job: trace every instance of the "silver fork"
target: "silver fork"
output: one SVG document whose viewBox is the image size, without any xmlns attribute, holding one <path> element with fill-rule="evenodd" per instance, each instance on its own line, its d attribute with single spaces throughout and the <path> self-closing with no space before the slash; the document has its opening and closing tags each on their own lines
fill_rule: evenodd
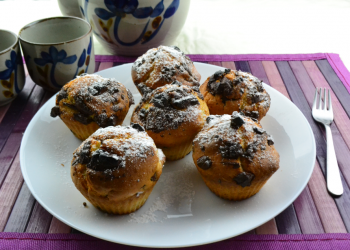
<svg viewBox="0 0 350 250">
<path fill-rule="evenodd" d="M 325 126 L 327 143 L 327 188 L 330 193 L 334 195 L 339 196 L 343 194 L 343 188 L 340 176 L 339 168 L 337 162 L 336 155 L 335 153 L 330 125 L 333 120 L 333 111 L 332 107 L 330 90 L 328 88 L 328 103 L 326 100 L 326 90 L 324 87 L 323 96 L 323 102 L 324 104 L 322 109 L 322 88 L 319 89 L 320 91 L 319 95 L 317 87 L 316 90 L 313 104 L 312 111 L 313 118 L 317 121 L 321 123 Z M 319 98 L 319 104 L 317 109 L 317 102 Z M 328 110 L 327 107 L 327 102 L 328 104 Z"/>
</svg>

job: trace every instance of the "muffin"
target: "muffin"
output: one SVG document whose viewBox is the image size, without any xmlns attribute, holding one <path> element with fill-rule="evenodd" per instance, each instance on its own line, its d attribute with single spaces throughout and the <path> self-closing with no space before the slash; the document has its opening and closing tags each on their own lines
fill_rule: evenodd
<svg viewBox="0 0 350 250">
<path fill-rule="evenodd" d="M 149 91 L 165 85 L 171 84 L 175 79 L 185 85 L 194 86 L 198 87 L 201 77 L 189 57 L 186 56 L 178 47 L 174 46 L 169 47 L 167 46 L 159 46 L 158 48 L 154 48 L 149 50 L 135 61 L 132 67 L 132 78 L 136 86 L 142 95 Z"/>
<path fill-rule="evenodd" d="M 124 85 L 113 79 L 104 78 L 98 75 L 87 75 L 78 77 L 62 87 L 62 88 L 56 97 L 56 106 L 53 107 L 51 111 L 51 116 L 54 117 L 59 116 L 62 120 L 77 138 L 84 140 L 101 127 L 121 125 L 128 112 L 129 108 L 134 102 L 133 97 L 130 91 L 126 89 Z"/>
<path fill-rule="evenodd" d="M 204 82 L 200 87 L 200 91 L 204 97 L 204 99 L 208 106 L 211 115 L 218 115 L 231 114 L 235 111 L 241 112 L 245 115 L 260 120 L 265 116 L 269 109 L 270 105 L 270 97 L 264 88 L 262 83 L 259 79 L 248 73 L 229 69 L 225 69 L 224 71 L 218 71 Z"/>
<path fill-rule="evenodd" d="M 250 118 L 235 112 L 231 115 L 215 116 L 211 115 L 208 117 L 207 122 L 203 129 L 196 137 L 193 142 L 193 160 L 205 183 L 211 191 L 221 198 L 232 200 L 241 200 L 249 198 L 258 192 L 266 182 L 279 168 L 279 155 L 274 146 L 274 140 L 261 126 L 261 125 Z"/>
<path fill-rule="evenodd" d="M 192 141 L 197 133 L 201 130 L 205 123 L 206 119 L 209 114 L 209 111 L 200 93 L 185 85 L 181 85 L 178 81 L 173 84 L 167 85 L 158 88 L 152 92 L 144 96 L 141 101 L 135 109 L 130 122 L 141 124 L 146 131 L 155 142 L 158 148 L 161 148 L 166 156 L 167 160 L 176 160 L 185 157 L 192 149 Z"/>
<path fill-rule="evenodd" d="M 136 123 L 126 127 L 122 126 L 100 128 L 79 146 L 74 153 L 71 168 L 71 177 L 76 187 L 82 194 L 87 199 L 97 208 L 107 213 L 120 214 L 125 214 L 133 212 L 140 208 L 146 201 L 162 172 L 162 168 L 165 161 L 165 157 L 161 150 L 157 149 L 153 141 L 147 134 L 141 126 Z"/>
</svg>

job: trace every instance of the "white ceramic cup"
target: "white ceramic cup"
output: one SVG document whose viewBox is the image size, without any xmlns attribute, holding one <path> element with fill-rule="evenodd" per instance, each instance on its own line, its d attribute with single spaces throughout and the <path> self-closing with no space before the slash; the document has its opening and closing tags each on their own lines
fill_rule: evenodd
<svg viewBox="0 0 350 250">
<path fill-rule="evenodd" d="M 25 81 L 25 77 L 23 65 L 22 57 L 19 45 L 18 38 L 15 34 L 9 31 L 4 30 L 0 30 L 0 106 L 4 105 L 10 102 L 20 93 L 23 88 Z"/>
<path fill-rule="evenodd" d="M 163 45 L 172 45 L 185 23 L 190 5 L 190 0 L 123 0 L 117 1 L 113 0 L 79 0 L 80 8 L 85 19 L 90 23 L 97 38 L 107 51 L 113 54 L 132 56 L 138 56 L 144 53 L 148 50 Z"/>
<path fill-rule="evenodd" d="M 27 25 L 20 30 L 19 37 L 25 60 L 30 76 L 35 83 L 50 91 L 58 91 L 64 85 L 82 73 L 93 73 L 95 69 L 95 61 L 93 47 L 92 29 L 89 23 L 82 19 L 75 17 L 53 17 L 36 21 Z"/>
</svg>

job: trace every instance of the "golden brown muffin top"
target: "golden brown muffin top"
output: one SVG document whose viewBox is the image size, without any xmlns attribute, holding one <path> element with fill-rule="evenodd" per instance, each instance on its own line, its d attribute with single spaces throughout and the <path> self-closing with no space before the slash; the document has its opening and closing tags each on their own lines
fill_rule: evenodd
<svg viewBox="0 0 350 250">
<path fill-rule="evenodd" d="M 187 122 L 189 123 L 198 121 L 198 117 L 202 115 L 201 109 L 199 108 L 200 104 L 197 97 L 203 100 L 203 96 L 190 87 L 177 82 L 172 83 L 174 84 L 170 84 L 160 87 L 144 96 L 135 111 L 138 116 L 138 119 L 143 125 L 147 131 L 152 131 L 156 133 L 166 130 L 175 130 L 183 123 Z"/>
<path fill-rule="evenodd" d="M 229 69 L 225 69 L 224 71 L 219 71 L 215 72 L 212 76 L 208 78 L 207 91 L 213 95 L 220 95 L 224 104 L 228 100 L 235 100 L 242 99 L 240 110 L 246 115 L 258 119 L 259 115 L 258 111 L 253 111 L 249 112 L 247 107 L 252 106 L 258 105 L 264 108 L 270 108 L 270 97 L 264 88 L 261 80 L 247 72 L 238 71 Z"/>
<path fill-rule="evenodd" d="M 118 120 L 118 116 L 125 113 L 125 109 L 128 109 L 134 102 L 133 97 L 130 91 L 126 89 L 124 85 L 114 79 L 104 78 L 98 75 L 90 75 L 86 74 L 86 75 L 78 77 L 62 87 L 61 91 L 56 95 L 56 106 L 52 108 L 51 116 L 55 117 L 60 115 L 60 109 L 59 105 L 61 104 L 75 111 L 73 119 L 85 124 L 95 121 L 100 127 L 115 126 Z"/>
<path fill-rule="evenodd" d="M 248 187 L 255 176 L 254 173 L 262 174 L 265 171 L 274 172 L 278 169 L 279 157 L 273 146 L 274 142 L 273 138 L 262 128 L 260 124 L 245 116 L 235 111 L 232 116 L 228 115 L 216 116 L 211 115 L 207 118 L 207 122 L 201 132 L 197 134 L 193 142 L 199 146 L 203 156 L 197 159 L 197 166 L 204 170 L 210 169 L 213 163 L 212 159 L 219 159 L 221 164 L 230 168 L 237 169 L 242 168 L 238 175 L 234 177 L 234 181 L 239 185 Z"/>
<path fill-rule="evenodd" d="M 160 161 L 165 161 L 164 156 L 161 150 L 157 149 L 151 137 L 149 137 L 142 126 L 138 124 L 133 124 L 130 126 L 112 126 L 99 129 L 86 140 L 81 145 L 74 153 L 73 156 L 72 167 L 79 163 L 81 164 L 85 164 L 90 171 L 103 172 L 107 174 L 129 167 L 135 168 L 137 164 L 144 162 L 150 157 L 157 158 L 156 165 Z"/>
<path fill-rule="evenodd" d="M 153 89 L 174 81 L 177 80 L 186 82 L 193 86 L 199 86 L 200 75 L 198 73 L 194 68 L 193 62 L 176 46 L 160 46 L 157 48 L 151 49 L 137 59 L 132 66 L 132 72 L 133 80 L 137 86 L 138 85 L 146 86 Z"/>
</svg>

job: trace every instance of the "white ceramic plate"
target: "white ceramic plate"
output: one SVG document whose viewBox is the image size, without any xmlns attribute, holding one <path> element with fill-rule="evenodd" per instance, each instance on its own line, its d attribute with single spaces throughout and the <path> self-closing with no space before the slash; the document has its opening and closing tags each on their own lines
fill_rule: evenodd
<svg viewBox="0 0 350 250">
<path fill-rule="evenodd" d="M 262 119 L 262 125 L 275 138 L 275 146 L 280 155 L 280 168 L 265 185 L 258 194 L 245 201 L 231 202 L 219 198 L 209 191 L 202 180 L 193 163 L 191 154 L 178 161 L 166 163 L 161 177 L 145 205 L 132 215 L 116 216 L 108 215 L 94 208 L 80 193 L 74 186 L 70 177 L 70 163 L 73 151 L 81 144 L 59 118 L 50 118 L 50 111 L 55 102 L 55 95 L 36 114 L 26 129 L 21 146 L 20 157 L 22 173 L 29 188 L 38 202 L 55 217 L 74 228 L 90 235 L 110 241 L 129 245 L 149 247 L 181 247 L 205 244 L 222 240 L 241 234 L 255 228 L 276 216 L 295 200 L 307 184 L 313 170 L 315 159 L 315 143 L 312 131 L 306 119 L 296 106 L 280 93 L 265 84 L 266 89 L 271 96 L 272 104 L 267 116 Z M 131 79 L 131 63 L 99 72 L 100 76 L 116 78 L 133 92 L 136 103 L 141 99 Z M 222 67 L 198 63 L 194 63 L 202 77 L 202 81 Z M 131 109 L 123 124 L 130 124 Z M 83 202 L 87 202 L 88 208 L 83 207 Z"/>
</svg>

